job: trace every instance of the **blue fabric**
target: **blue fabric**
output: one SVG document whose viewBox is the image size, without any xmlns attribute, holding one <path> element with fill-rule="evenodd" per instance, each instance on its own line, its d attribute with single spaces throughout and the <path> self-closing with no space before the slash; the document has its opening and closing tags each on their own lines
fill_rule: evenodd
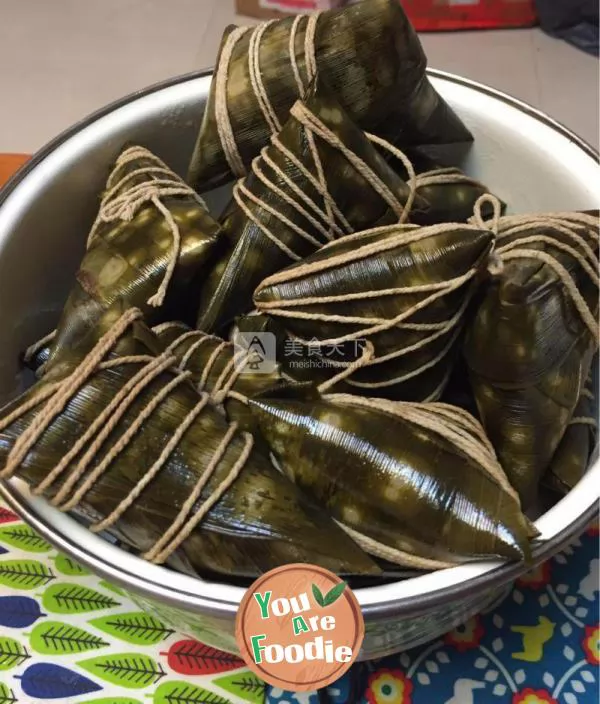
<svg viewBox="0 0 600 704">
<path fill-rule="evenodd" d="M 590 529 L 569 548 L 519 581 L 501 604 L 434 643 L 381 660 L 357 665 L 343 678 L 325 692 L 295 694 L 272 688 L 267 692 L 267 704 L 421 704 L 597 704 L 600 698 L 598 660 L 600 647 L 598 529 Z"/>
</svg>

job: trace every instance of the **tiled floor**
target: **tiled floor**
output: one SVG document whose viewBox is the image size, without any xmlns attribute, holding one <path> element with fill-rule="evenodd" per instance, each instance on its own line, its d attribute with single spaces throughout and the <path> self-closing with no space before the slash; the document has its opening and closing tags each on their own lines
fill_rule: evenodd
<svg viewBox="0 0 600 704">
<path fill-rule="evenodd" d="M 244 21 L 234 15 L 233 0 L 0 0 L 0 151 L 33 151 L 70 124 L 110 101 L 161 79 L 213 65 L 223 28 L 229 23 Z M 425 34 L 422 38 L 431 66 L 463 75 L 510 93 L 544 110 L 594 144 L 598 145 L 598 60 L 536 30 Z"/>
</svg>

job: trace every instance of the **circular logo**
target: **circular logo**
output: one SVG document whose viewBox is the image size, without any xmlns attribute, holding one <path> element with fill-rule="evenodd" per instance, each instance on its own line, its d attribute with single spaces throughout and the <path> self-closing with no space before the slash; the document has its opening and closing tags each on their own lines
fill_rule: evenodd
<svg viewBox="0 0 600 704">
<path fill-rule="evenodd" d="M 236 638 L 241 655 L 250 669 L 271 685 L 292 691 L 306 691 L 320 689 L 339 679 L 351 666 L 357 657 L 364 637 L 364 621 L 356 598 L 346 583 L 334 574 L 320 567 L 304 564 L 290 564 L 275 569 L 261 576 L 247 591 L 241 603 L 236 622 Z"/>
</svg>

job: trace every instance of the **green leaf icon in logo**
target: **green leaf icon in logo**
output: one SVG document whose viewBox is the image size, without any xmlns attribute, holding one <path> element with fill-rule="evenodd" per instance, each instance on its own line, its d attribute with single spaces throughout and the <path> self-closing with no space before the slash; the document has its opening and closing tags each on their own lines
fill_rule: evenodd
<svg viewBox="0 0 600 704">
<path fill-rule="evenodd" d="M 312 592 L 315 599 L 318 605 L 322 607 L 324 606 L 324 597 L 321 591 L 318 586 L 313 583 L 312 586 Z"/>
<path fill-rule="evenodd" d="M 326 595 L 323 595 L 321 591 L 317 585 L 312 584 L 312 589 L 313 595 L 318 605 L 322 607 L 326 607 L 336 602 L 342 595 L 347 585 L 344 581 L 334 586 Z"/>
<path fill-rule="evenodd" d="M 155 692 L 152 700 L 153 704 L 231 704 L 231 701 L 203 688 L 184 681 L 171 681 L 166 682 L 159 686 Z"/>
<path fill-rule="evenodd" d="M 80 653 L 100 648 L 110 644 L 101 638 L 78 627 L 58 621 L 45 621 L 34 628 L 30 636 L 30 642 L 32 649 L 39 653 L 47 655 L 58 655 Z"/>
<path fill-rule="evenodd" d="M 123 641 L 137 645 L 154 645 L 164 640 L 174 633 L 173 629 L 168 628 L 155 617 L 143 612 L 132 612 L 93 619 L 88 622 L 95 627 Z"/>
<path fill-rule="evenodd" d="M 263 704 L 266 696 L 266 684 L 253 673 L 248 670 L 244 670 L 216 679 L 213 683 L 226 691 L 237 696 L 242 699 L 254 704 Z"/>
<path fill-rule="evenodd" d="M 11 669 L 20 665 L 26 660 L 31 657 L 23 645 L 13 638 L 5 637 L 0 637 L 0 671 Z"/>
<path fill-rule="evenodd" d="M 55 579 L 55 575 L 42 563 L 36 560 L 5 560 L 0 562 L 0 585 L 22 590 L 31 590 L 47 584 L 52 580 Z"/>
<path fill-rule="evenodd" d="M 114 654 L 100 656 L 76 663 L 92 674 L 108 682 L 125 688 L 136 689 L 144 688 L 159 681 L 166 673 L 160 664 L 148 656 L 136 652 L 132 653 Z"/>
<path fill-rule="evenodd" d="M 70 576 L 81 576 L 90 575 L 89 571 L 82 567 L 81 565 L 65 555 L 59 554 L 55 560 L 56 569 L 63 574 Z"/>
<path fill-rule="evenodd" d="M 40 553 L 44 553 L 51 550 L 51 546 L 32 528 L 25 524 L 10 524 L 0 527 L 0 541 L 27 552 Z"/>
<path fill-rule="evenodd" d="M 46 588 L 42 598 L 42 604 L 48 612 L 60 614 L 68 614 L 90 612 L 120 606 L 120 604 L 109 596 L 86 587 L 71 583 L 58 583 Z"/>
<path fill-rule="evenodd" d="M 16 704 L 17 700 L 12 689 L 11 689 L 6 685 L 0 682 L 0 704 Z"/>
</svg>

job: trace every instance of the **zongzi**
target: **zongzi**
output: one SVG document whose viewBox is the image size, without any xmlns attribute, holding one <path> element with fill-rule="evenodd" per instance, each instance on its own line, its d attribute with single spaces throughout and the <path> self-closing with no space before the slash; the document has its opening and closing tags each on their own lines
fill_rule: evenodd
<svg viewBox="0 0 600 704">
<path fill-rule="evenodd" d="M 520 559 L 529 557 L 529 537 L 535 536 L 535 530 L 521 512 L 517 495 L 509 484 L 480 425 L 464 411 L 444 404 L 412 404 L 344 395 L 319 396 L 297 386 L 286 393 L 269 393 L 251 400 L 250 405 L 282 471 L 311 496 L 315 498 L 362 547 L 372 554 L 398 564 L 434 570 L 469 557 L 497 556 Z"/>
<path fill-rule="evenodd" d="M 465 355 L 481 419 L 502 464 L 526 509 L 535 501 L 540 480 L 547 469 L 576 407 L 598 343 L 598 217 L 581 213 L 558 213 L 549 215 L 511 216 L 501 218 L 497 224 L 497 253 L 504 266 L 490 282 L 468 331 L 465 343 Z"/>
<path fill-rule="evenodd" d="M 192 381 L 198 391 L 208 393 L 215 404 L 223 404 L 230 420 L 238 422 L 240 428 L 251 432 L 256 429 L 252 415 L 247 406 L 247 398 L 285 383 L 276 360 L 265 358 L 266 351 L 260 335 L 265 331 L 261 328 L 262 316 L 252 316 L 251 332 L 242 336 L 236 327 L 235 342 L 225 340 L 214 335 L 191 329 L 182 323 L 172 322 L 156 326 L 153 331 L 166 351 L 177 358 L 179 369 L 190 373 Z"/>
<path fill-rule="evenodd" d="M 374 346 L 374 356 L 336 389 L 406 401 L 438 400 L 451 371 L 468 304 L 488 266 L 494 238 L 490 232 L 468 224 L 442 224 L 426 228 L 400 225 L 378 228 L 341 239 L 328 245 L 304 260 L 264 280 L 255 292 L 254 301 L 258 310 L 276 318 L 298 344 L 323 349 L 322 358 L 337 349 L 345 350 L 349 362 L 367 340 Z"/>
<path fill-rule="evenodd" d="M 253 27 L 227 27 L 222 41 L 214 77 L 189 172 L 189 182 L 200 192 L 247 174 L 252 160 L 280 129 L 296 99 L 304 98 L 306 89 L 317 73 L 335 88 L 336 99 L 360 127 L 402 146 L 471 141 L 470 133 L 431 84 L 426 74 L 426 58 L 415 32 L 397 0 L 365 0 L 341 10 L 287 18 Z"/>
<path fill-rule="evenodd" d="M 141 312 L 131 308 L 114 319 L 112 308 L 102 322 L 106 333 L 89 332 L 95 344 L 83 358 L 69 349 L 35 386 L 0 412 L 0 477 L 20 476 L 63 511 L 74 511 L 91 523 L 91 531 L 105 531 L 143 554 L 145 558 L 195 575 L 210 572 L 253 577 L 275 566 L 291 562 L 316 563 L 338 573 L 378 573 L 378 568 L 324 513 L 311 504 L 293 484 L 273 468 L 266 456 L 256 449 L 251 435 L 239 431 L 236 423 L 230 424 L 210 403 L 208 394 L 198 395 L 187 375 L 174 368 L 175 358 L 167 354 L 154 354 L 159 348 L 156 338 L 139 320 Z"/>
<path fill-rule="evenodd" d="M 233 201 L 222 218 L 223 230 L 228 246 L 202 287 L 197 327 L 207 332 L 219 331 L 236 316 L 248 312 L 253 291 L 263 278 L 308 255 L 331 240 L 368 227 L 407 220 L 412 211 L 423 205 L 410 187 L 394 172 L 363 132 L 356 127 L 320 81 L 316 81 L 307 99 L 296 103 L 283 129 L 253 162 L 251 174 L 235 185 Z"/>
<path fill-rule="evenodd" d="M 411 221 L 419 224 L 426 225 L 444 222 L 466 222 L 473 214 L 476 202 L 483 196 L 490 193 L 487 186 L 466 174 L 456 166 L 442 167 L 424 154 L 415 150 L 410 150 L 405 154 L 412 164 L 416 175 L 415 185 L 417 194 L 427 206 L 423 204 L 419 211 L 414 213 Z M 485 218 L 491 218 L 493 214 L 493 206 L 486 200 L 482 205 L 481 215 Z M 403 163 L 395 159 L 393 164 L 403 178 L 410 178 L 411 174 L 407 173 Z M 498 200 L 503 212 L 506 205 Z"/>
<path fill-rule="evenodd" d="M 120 300 L 130 306 L 142 309 L 151 325 L 173 317 L 173 307 L 180 313 L 185 301 L 191 298 L 188 289 L 197 279 L 214 254 L 220 235 L 219 227 L 195 192 L 159 159 L 145 148 L 134 146 L 124 150 L 117 160 L 107 182 L 96 221 L 88 238 L 88 247 L 51 344 L 47 368 L 84 337 L 114 301 Z"/>
<path fill-rule="evenodd" d="M 591 455 L 595 445 L 598 431 L 598 423 L 596 415 L 591 411 L 594 399 L 590 383 L 583 391 L 578 404 L 543 478 L 543 484 L 556 494 L 565 495 L 577 484 L 587 471 Z"/>
</svg>

